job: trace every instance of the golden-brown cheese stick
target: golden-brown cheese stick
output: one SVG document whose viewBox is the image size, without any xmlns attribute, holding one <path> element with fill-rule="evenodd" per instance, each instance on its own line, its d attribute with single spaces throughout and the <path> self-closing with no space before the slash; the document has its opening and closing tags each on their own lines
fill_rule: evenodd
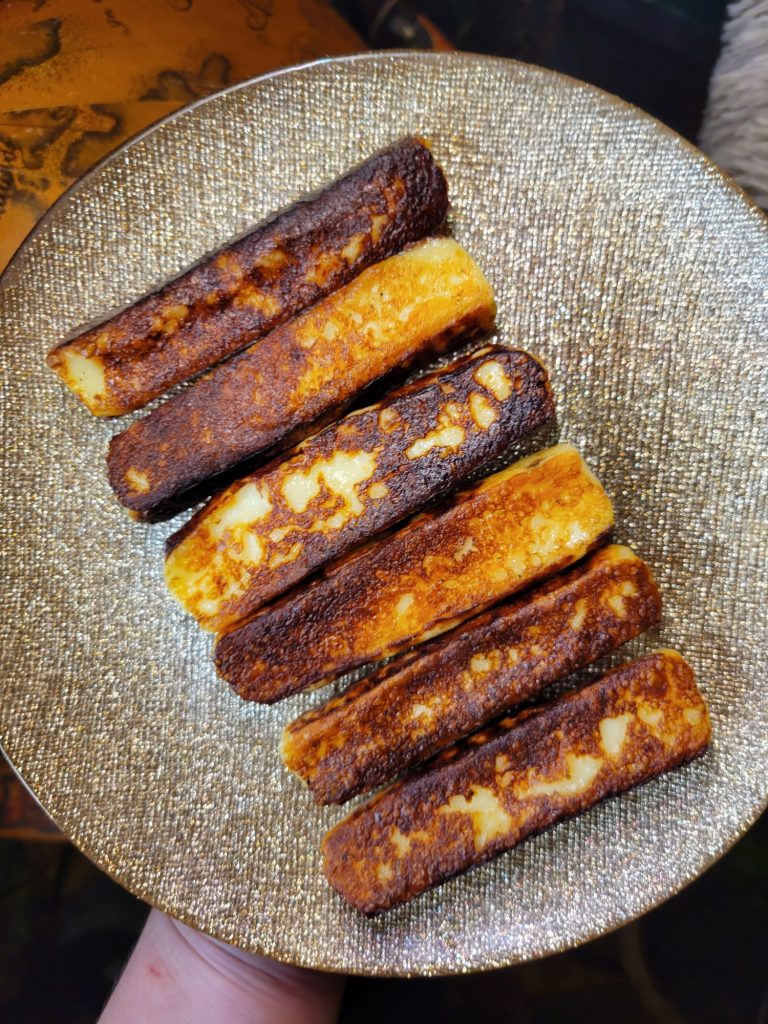
<svg viewBox="0 0 768 1024">
<path fill-rule="evenodd" d="M 181 495 L 266 449 L 285 443 L 331 412 L 345 408 L 366 386 L 415 360 L 445 349 L 460 337 L 489 329 L 496 310 L 491 287 L 468 253 L 450 238 L 430 238 L 365 270 L 350 283 L 199 380 L 112 439 L 108 457 L 109 481 L 121 502 L 136 513 L 149 515 L 178 500 Z"/>
<path fill-rule="evenodd" d="M 438 229 L 447 211 L 447 182 L 425 144 L 415 138 L 406 138 L 374 156 L 312 198 L 299 203 L 211 255 L 179 277 L 100 324 L 62 342 L 48 354 L 47 363 L 92 412 L 103 417 L 136 410 L 173 385 L 224 359 L 343 285 L 365 268 Z"/>
<path fill-rule="evenodd" d="M 447 630 L 513 592 L 576 561 L 602 539 L 614 523 L 611 502 L 574 447 L 561 444 L 516 463 L 457 496 L 445 509 L 416 517 L 402 529 L 345 558 L 307 588 L 287 595 L 220 637 L 214 654 L 218 670 L 242 697 L 268 703 L 331 679 L 347 670 L 417 644 Z"/>
<path fill-rule="evenodd" d="M 500 723 L 497 728 L 481 733 L 439 756 L 431 767 L 386 790 L 332 829 L 323 840 L 326 876 L 335 889 L 356 909 L 371 914 L 403 903 L 456 874 L 512 848 L 527 837 L 588 808 L 607 797 L 629 789 L 694 758 L 706 748 L 710 738 L 709 716 L 690 667 L 676 651 L 657 651 L 615 670 L 584 689 Z"/>
<path fill-rule="evenodd" d="M 469 474 L 506 450 L 512 442 L 541 426 L 554 416 L 554 403 L 545 369 L 528 353 L 488 346 L 446 368 L 390 394 L 383 402 L 352 414 L 301 444 L 297 450 L 239 481 L 214 498 L 168 541 L 165 574 L 169 589 L 204 628 L 219 630 L 243 618 L 326 562 L 419 510 L 433 498 L 461 484 Z"/>
<path fill-rule="evenodd" d="M 646 564 L 627 547 L 611 544 L 567 572 L 470 621 L 419 650 L 401 656 L 324 705 L 307 713 L 286 727 L 281 747 L 285 764 L 307 782 L 318 803 L 342 803 L 355 795 L 383 784 L 539 692 L 554 681 L 590 663 L 656 624 L 662 611 L 659 591 Z"/>
</svg>

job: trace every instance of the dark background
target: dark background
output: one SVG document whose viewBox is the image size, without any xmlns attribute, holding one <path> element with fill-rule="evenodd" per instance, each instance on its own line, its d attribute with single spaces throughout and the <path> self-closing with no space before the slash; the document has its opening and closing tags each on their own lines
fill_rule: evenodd
<svg viewBox="0 0 768 1024">
<path fill-rule="evenodd" d="M 404 980 L 350 979 L 340 1020 L 345 1024 L 469 1024 L 736 1024 L 768 1024 L 768 885 L 768 819 L 764 818 L 717 864 L 683 892 L 643 918 L 607 936 L 563 954 L 505 970 L 446 979 Z M 96 1020 L 146 915 L 146 907 L 106 877 L 68 844 L 5 842 L 0 843 L 2 935 L 0 939 L 0 1020 L 5 1024 L 88 1024 Z"/>
<path fill-rule="evenodd" d="M 411 4 L 397 3 L 385 5 L 379 0 L 337 0 L 334 4 L 375 48 L 429 44 L 428 37 L 413 38 L 418 29 L 413 15 L 423 12 L 456 49 L 514 58 L 542 65 L 590 82 L 643 108 L 690 139 L 695 140 L 706 100 L 708 82 L 718 51 L 726 0 L 416 0 Z"/>
<path fill-rule="evenodd" d="M 345 1022 L 477 1021 L 522 1024 L 579 1024 L 584 1021 L 634 1024 L 768 1024 L 768 820 L 764 817 L 719 863 L 685 891 L 632 925 L 568 953 L 511 969 L 451 979 L 400 981 L 352 979 L 347 986 L 341 1020 Z M 388 4 L 383 17 L 379 0 L 339 0 L 335 3 L 373 48 L 438 45 L 514 57 L 551 67 L 598 85 L 640 106 L 694 141 L 700 124 L 711 70 L 717 57 L 724 0 L 422 0 L 417 5 Z M 145 918 L 147 908 L 109 880 L 68 844 L 3 840 L 0 847 L 0 1019 L 9 1024 L 89 1024 L 96 1019 Z"/>
</svg>

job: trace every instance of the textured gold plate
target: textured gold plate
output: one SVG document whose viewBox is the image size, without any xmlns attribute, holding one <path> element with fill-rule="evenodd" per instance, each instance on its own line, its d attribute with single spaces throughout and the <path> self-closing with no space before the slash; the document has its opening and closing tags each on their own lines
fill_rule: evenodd
<svg viewBox="0 0 768 1024">
<path fill-rule="evenodd" d="M 220 938 L 297 964 L 374 974 L 445 973 L 504 965 L 568 947 L 615 927 L 667 898 L 714 861 L 755 819 L 768 797 L 768 565 L 766 531 L 768 408 L 768 232 L 762 215 L 701 154 L 646 115 L 594 89 L 530 66 L 469 55 L 370 55 L 309 65 L 231 89 L 176 115 L 113 156 L 54 207 L 16 257 L 3 282 L 0 360 L 3 375 L 2 524 L 3 615 L 0 738 L 16 768 L 77 846 L 135 894 Z M 579 445 L 617 503 L 617 538 L 636 547 L 655 569 L 666 601 L 664 628 L 626 648 L 621 657 L 661 644 L 679 647 L 693 663 L 712 712 L 715 742 L 704 759 L 535 839 L 395 912 L 370 922 L 344 906 L 323 880 L 319 852 L 320 835 L 344 812 L 318 809 L 281 764 L 276 747 L 283 724 L 319 699 L 317 694 L 265 709 L 241 702 L 213 675 L 208 638 L 175 605 L 162 584 L 162 546 L 173 525 L 133 524 L 109 496 L 103 458 L 115 423 L 94 420 L 42 365 L 43 354 L 67 329 L 132 298 L 219 243 L 406 132 L 427 134 L 450 179 L 453 232 L 479 260 L 497 291 L 502 339 L 537 352 L 550 368 L 559 405 L 559 436 Z"/>
</svg>

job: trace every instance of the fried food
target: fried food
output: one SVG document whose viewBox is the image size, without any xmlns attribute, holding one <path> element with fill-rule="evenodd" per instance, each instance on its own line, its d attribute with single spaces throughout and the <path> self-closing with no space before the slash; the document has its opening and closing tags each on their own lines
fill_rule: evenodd
<svg viewBox="0 0 768 1024">
<path fill-rule="evenodd" d="M 593 684 L 550 703 L 501 722 L 497 728 L 477 735 L 439 756 L 429 768 L 389 788 L 330 830 L 323 843 L 326 876 L 335 889 L 353 906 L 368 915 L 401 904 L 469 867 L 486 861 L 557 822 L 688 761 L 702 753 L 710 739 L 710 720 L 690 667 L 677 652 L 664 650 L 640 658 L 606 675 Z"/>
<path fill-rule="evenodd" d="M 446 508 L 417 517 L 400 530 L 341 560 L 316 582 L 275 602 L 219 638 L 215 653 L 216 667 L 241 697 L 267 703 L 330 680 L 345 671 L 415 645 L 444 632 L 493 603 L 579 559 L 605 536 L 614 521 L 611 502 L 574 447 L 560 444 L 521 461 L 459 494 Z"/>
<path fill-rule="evenodd" d="M 445 349 L 459 338 L 489 329 L 493 322 L 495 306 L 490 285 L 470 256 L 451 238 L 431 238 L 367 269 L 347 285 L 202 378 L 112 439 L 108 457 L 109 480 L 120 502 L 139 515 L 151 515 L 177 502 L 180 496 L 265 450 L 287 445 L 319 421 L 349 405 L 360 392 L 375 381 L 417 359 Z"/>
<path fill-rule="evenodd" d="M 423 141 L 408 137 L 376 155 L 314 197 L 297 204 L 201 261 L 182 275 L 107 320 L 58 344 L 47 356 L 47 363 L 96 416 L 113 416 L 137 409 L 175 384 L 221 361 L 350 281 L 359 271 L 438 229 L 447 211 L 447 186 L 442 172 Z"/>
<path fill-rule="evenodd" d="M 357 794 L 383 784 L 544 689 L 549 684 L 590 663 L 659 622 L 662 600 L 647 565 L 626 546 L 609 545 L 563 574 L 478 617 L 415 652 L 406 653 L 354 685 L 344 693 L 286 726 L 281 749 L 286 766 L 304 778 L 318 803 L 342 803 Z"/>
<path fill-rule="evenodd" d="M 554 416 L 554 403 L 545 369 L 528 353 L 490 346 L 391 394 L 382 402 L 350 415 L 302 443 L 299 448 L 236 483 L 215 497 L 168 541 L 165 568 L 168 588 L 205 629 L 220 630 L 243 618 L 323 564 L 414 513 L 437 496 L 461 484 L 468 475 Z"/>
</svg>

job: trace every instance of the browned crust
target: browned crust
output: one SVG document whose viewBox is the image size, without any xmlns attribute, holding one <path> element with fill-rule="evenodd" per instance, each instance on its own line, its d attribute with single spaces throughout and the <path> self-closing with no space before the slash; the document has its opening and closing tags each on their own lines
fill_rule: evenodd
<svg viewBox="0 0 768 1024">
<path fill-rule="evenodd" d="M 112 439 L 107 460 L 110 483 L 121 503 L 141 516 L 154 515 L 206 481 L 221 475 L 259 452 L 284 445 L 326 416 L 346 408 L 364 388 L 395 370 L 448 347 L 459 338 L 489 329 L 496 311 L 489 286 L 468 254 L 450 239 L 428 239 L 367 269 L 350 283 L 200 379 Z M 424 285 L 439 276 L 440 290 L 430 291 Z M 390 302 L 376 298 L 389 291 Z"/>
<path fill-rule="evenodd" d="M 507 595 L 576 561 L 603 538 L 614 520 L 610 501 L 575 449 L 563 444 L 524 460 L 456 497 L 446 508 L 418 517 L 401 529 L 344 558 L 314 583 L 275 602 L 220 638 L 214 651 L 217 669 L 242 697 L 268 703 L 328 680 L 354 667 L 409 647 L 446 630 Z"/>
<path fill-rule="evenodd" d="M 439 228 L 448 206 L 446 179 L 426 146 L 417 138 L 405 138 L 375 155 L 317 195 L 299 203 L 214 253 L 175 279 L 104 322 L 60 343 L 47 357 L 47 364 L 67 380 L 63 354 L 69 349 L 88 357 L 98 357 L 105 376 L 105 393 L 88 407 L 98 415 L 116 415 L 137 409 L 175 384 L 226 358 L 346 283 L 364 268 Z"/>
<path fill-rule="evenodd" d="M 492 858 L 530 836 L 609 797 L 625 791 L 694 758 L 706 748 L 710 737 L 709 718 L 690 667 L 677 653 L 664 651 L 648 655 L 609 673 L 595 683 L 541 707 L 518 715 L 446 752 L 423 771 L 387 789 L 328 832 L 323 845 L 326 875 L 336 890 L 357 909 L 370 914 L 401 904 L 456 874 Z"/>
<path fill-rule="evenodd" d="M 245 617 L 329 560 L 394 524 L 465 480 L 469 474 L 505 451 L 512 442 L 540 427 L 554 416 L 554 403 L 545 369 L 528 353 L 490 346 L 389 395 L 384 401 L 351 415 L 303 443 L 300 448 L 237 482 L 212 500 L 167 541 L 166 578 L 173 593 L 206 629 L 221 629 Z M 270 504 L 258 520 L 222 531 L 220 523 L 255 486 Z M 509 393 L 501 399 L 478 383 L 476 373 L 489 366 L 500 367 L 509 383 Z M 362 470 L 351 494 L 321 483 L 323 472 L 337 473 L 343 465 Z M 302 508 L 290 488 L 312 480 L 318 493 Z M 258 544 L 256 560 L 246 564 L 242 548 L 247 541 Z"/>
<path fill-rule="evenodd" d="M 601 657 L 657 623 L 662 610 L 659 592 L 648 566 L 628 549 L 611 544 L 564 574 L 473 620 L 411 654 L 403 655 L 333 699 L 300 717 L 286 728 L 281 749 L 287 766 L 305 779 L 318 803 L 342 803 L 355 795 L 381 785 L 523 701 L 541 692 L 547 685 Z"/>
</svg>

